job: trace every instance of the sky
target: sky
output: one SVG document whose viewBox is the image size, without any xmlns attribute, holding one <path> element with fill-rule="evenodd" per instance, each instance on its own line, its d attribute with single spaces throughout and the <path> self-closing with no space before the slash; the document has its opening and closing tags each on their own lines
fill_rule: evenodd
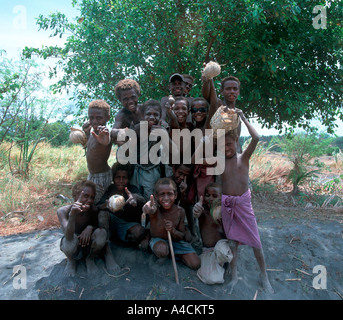
<svg viewBox="0 0 343 320">
<path fill-rule="evenodd" d="M 18 1 L 14 0 L 0 0 L 0 49 L 5 49 L 7 58 L 19 59 L 21 50 L 26 46 L 39 48 L 45 45 L 57 45 L 62 46 L 65 39 L 57 37 L 49 38 L 50 31 L 39 30 L 36 24 L 36 20 L 40 14 L 47 17 L 50 13 L 59 12 L 66 14 L 69 20 L 73 22 L 79 14 L 78 9 L 72 6 L 72 0 L 24 0 Z M 278 130 L 262 128 L 255 120 L 250 120 L 260 135 L 279 135 Z M 339 127 L 336 133 L 339 136 L 343 136 L 343 125 L 342 121 L 338 121 Z M 322 129 L 319 130 L 325 131 L 325 129 L 318 120 L 314 120 L 312 124 Z M 245 127 L 246 126 L 242 126 L 242 135 L 245 136 L 249 135 Z M 45 64 L 54 63 L 52 59 L 49 61 L 44 61 Z"/>
<path fill-rule="evenodd" d="M 38 26 L 36 24 L 36 20 L 40 14 L 47 16 L 51 13 L 58 12 L 65 13 L 68 18 L 72 19 L 78 15 L 78 10 L 72 6 L 72 0 L 60 0 L 56 1 L 48 0 L 24 0 L 18 1 L 14 0 L 0 0 L 0 4 L 1 8 L 0 13 L 0 48 L 5 49 L 7 53 L 7 57 L 19 57 L 20 52 L 25 46 L 32 47 L 40 47 L 43 45 L 63 45 L 63 37 L 61 40 L 59 37 L 49 38 L 50 31 L 38 30 Z"/>
</svg>

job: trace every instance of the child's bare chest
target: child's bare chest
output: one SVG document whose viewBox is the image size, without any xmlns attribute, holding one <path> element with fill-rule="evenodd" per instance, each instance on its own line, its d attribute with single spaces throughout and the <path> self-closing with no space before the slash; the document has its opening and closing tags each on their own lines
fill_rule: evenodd
<svg viewBox="0 0 343 320">
<path fill-rule="evenodd" d="M 154 218 L 155 221 L 154 221 L 157 228 L 162 228 L 164 229 L 165 224 L 167 220 L 172 222 L 174 227 L 175 227 L 176 229 L 180 222 L 180 216 L 178 210 L 163 211 L 163 208 L 162 210 L 158 210 L 158 211 Z"/>
<path fill-rule="evenodd" d="M 249 166 L 240 161 L 240 158 L 235 161 L 226 161 L 225 169 L 222 178 L 222 190 L 223 194 L 232 195 L 240 195 L 245 192 L 248 186 L 249 172 Z"/>
</svg>

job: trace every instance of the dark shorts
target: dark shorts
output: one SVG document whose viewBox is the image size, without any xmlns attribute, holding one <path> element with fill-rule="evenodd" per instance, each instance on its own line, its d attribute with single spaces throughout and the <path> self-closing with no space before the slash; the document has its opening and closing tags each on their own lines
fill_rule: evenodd
<svg viewBox="0 0 343 320">
<path fill-rule="evenodd" d="M 128 242 L 127 238 L 126 240 L 127 231 L 132 227 L 136 225 L 140 225 L 139 223 L 135 222 L 127 222 L 119 218 L 113 214 L 111 214 L 110 227 L 110 232 L 112 236 L 113 232 L 121 241 Z"/>
<path fill-rule="evenodd" d="M 191 244 L 185 241 L 181 240 L 182 241 L 176 241 L 178 242 L 172 241 L 172 242 L 174 253 L 179 255 L 191 253 L 195 253 L 195 251 Z M 161 240 L 162 241 L 164 241 L 168 246 L 169 248 L 169 241 L 161 238 L 155 237 L 156 238 L 151 238 L 149 245 L 152 251 L 154 252 L 153 248 L 156 243 Z"/>
</svg>

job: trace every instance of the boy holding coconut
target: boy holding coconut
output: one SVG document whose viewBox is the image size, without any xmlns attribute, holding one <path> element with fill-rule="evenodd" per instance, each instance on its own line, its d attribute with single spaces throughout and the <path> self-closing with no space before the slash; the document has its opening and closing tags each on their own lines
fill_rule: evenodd
<svg viewBox="0 0 343 320">
<path fill-rule="evenodd" d="M 249 161 L 259 141 L 259 135 L 243 114 L 241 110 L 236 108 L 234 113 L 238 114 L 241 120 L 246 126 L 251 136 L 251 140 L 248 146 L 242 153 L 238 153 L 238 137 L 236 129 L 227 131 L 225 135 L 225 169 L 221 176 L 222 184 L 222 195 L 221 199 L 222 219 L 223 226 L 226 236 L 230 241 L 231 250 L 233 254 L 233 258 L 230 264 L 231 272 L 231 281 L 229 285 L 230 294 L 238 281 L 237 270 L 238 244 L 246 244 L 253 248 L 254 254 L 260 268 L 260 276 L 262 283 L 264 289 L 273 294 L 273 290 L 268 279 L 262 246 L 259 235 L 256 219 L 251 202 L 251 193 L 249 187 Z"/>
<path fill-rule="evenodd" d="M 103 100 L 94 100 L 89 105 L 88 109 L 89 125 L 89 129 L 86 129 L 90 134 L 87 142 L 86 157 L 89 174 L 87 179 L 94 182 L 96 185 L 96 189 L 95 204 L 99 201 L 107 188 L 108 188 L 112 181 L 112 172 L 108 162 L 112 146 L 111 142 L 109 129 L 105 126 L 110 119 L 110 106 Z"/>
<path fill-rule="evenodd" d="M 111 184 L 98 204 L 98 208 L 103 211 L 108 220 L 108 231 L 111 235 L 111 239 L 118 239 L 128 244 L 136 244 L 140 242 L 145 235 L 145 229 L 141 225 L 141 218 L 142 208 L 146 201 L 139 193 L 137 188 L 129 183 L 132 173 L 130 164 L 123 165 L 117 162 L 112 166 L 113 176 L 113 184 Z M 119 195 L 124 197 L 125 203 L 121 210 L 112 210 L 107 201 L 114 195 Z"/>
</svg>

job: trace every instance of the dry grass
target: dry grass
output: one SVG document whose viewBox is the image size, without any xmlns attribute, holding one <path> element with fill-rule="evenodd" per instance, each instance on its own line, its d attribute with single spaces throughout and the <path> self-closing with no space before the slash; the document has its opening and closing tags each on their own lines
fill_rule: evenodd
<svg viewBox="0 0 343 320">
<path fill-rule="evenodd" d="M 0 156 L 2 160 L 0 168 L 0 235 L 6 235 L 21 232 L 28 232 L 33 230 L 59 226 L 59 224 L 56 214 L 57 208 L 66 204 L 56 196 L 61 194 L 72 200 L 71 191 L 73 183 L 78 180 L 87 178 L 88 173 L 85 155 L 84 151 L 80 145 L 74 145 L 71 147 L 65 147 L 55 148 L 45 143 L 39 144 L 30 167 L 30 173 L 27 179 L 15 174 L 12 174 L 8 165 L 8 156 L 9 144 L 4 143 L 0 145 Z M 11 160 L 14 164 L 20 150 L 12 149 L 11 156 Z M 110 164 L 113 164 L 114 154 L 110 158 Z"/>
<path fill-rule="evenodd" d="M 286 157 L 279 153 L 270 152 L 268 148 L 260 144 L 257 148 L 251 160 L 250 176 L 253 186 L 253 190 L 254 204 L 263 210 L 273 211 L 288 208 L 297 208 L 297 209 L 314 211 L 322 210 L 331 211 L 339 214 L 343 214 L 343 153 L 332 156 L 323 156 L 313 160 L 309 169 L 314 169 L 319 168 L 320 172 L 310 180 L 306 181 L 300 188 L 301 192 L 298 196 L 291 196 L 292 184 L 287 180 L 287 176 L 292 167 L 291 163 Z"/>
</svg>

